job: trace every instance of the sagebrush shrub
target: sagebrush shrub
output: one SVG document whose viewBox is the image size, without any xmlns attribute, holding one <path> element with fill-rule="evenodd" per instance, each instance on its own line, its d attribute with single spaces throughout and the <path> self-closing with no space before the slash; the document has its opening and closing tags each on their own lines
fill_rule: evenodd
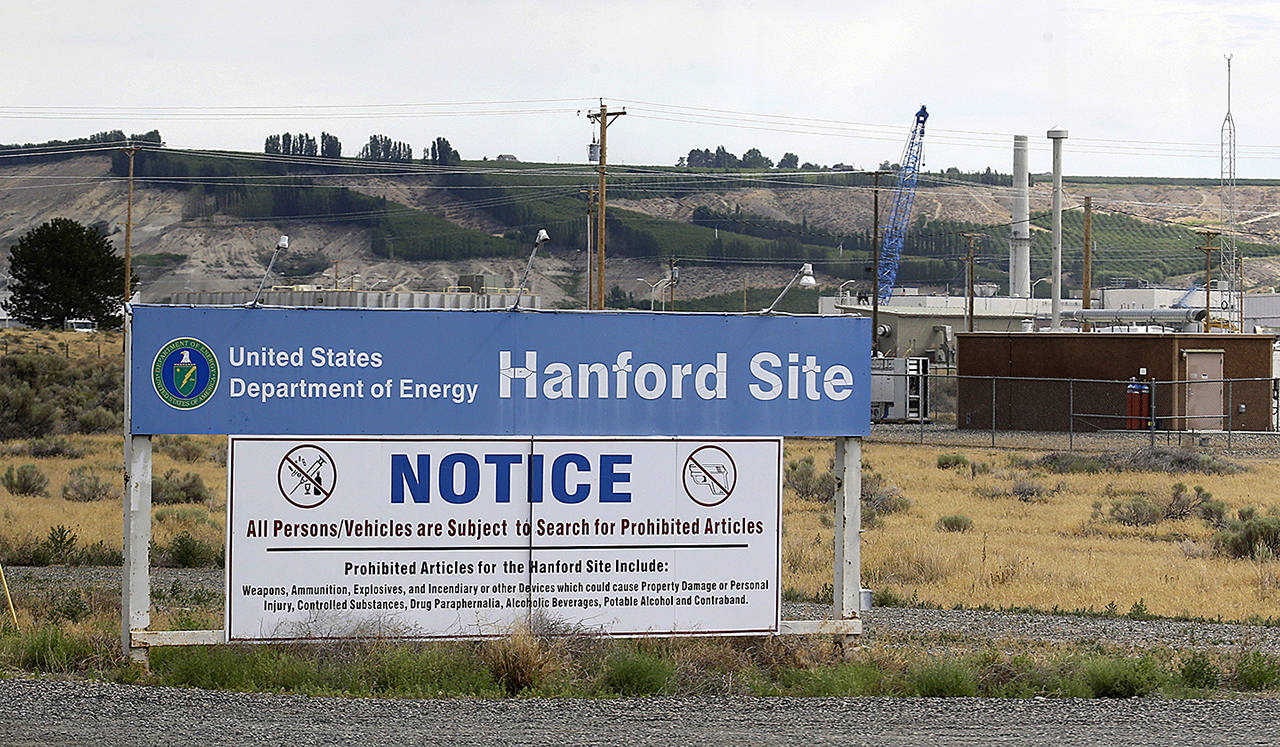
<svg viewBox="0 0 1280 747">
<path fill-rule="evenodd" d="M 787 463 L 784 470 L 784 486 L 792 489 L 798 497 L 803 499 L 829 501 L 834 499 L 835 485 L 835 477 L 832 471 L 821 472 L 816 468 L 813 456 L 807 456 L 799 460 L 792 460 Z"/>
<path fill-rule="evenodd" d="M 11 464 L 2 476 L 0 474 L 0 483 L 7 491 L 16 496 L 48 495 L 47 488 L 49 481 L 48 477 L 34 464 L 25 464 L 16 468 Z"/>
<path fill-rule="evenodd" d="M 964 532 L 968 531 L 972 528 L 973 522 L 971 518 L 961 514 L 952 514 L 940 517 L 937 521 L 936 526 L 943 531 L 952 532 Z"/>
<path fill-rule="evenodd" d="M 71 470 L 69 477 L 62 489 L 62 499 L 77 502 L 89 502 L 105 500 L 115 498 L 118 494 L 115 485 L 104 480 L 88 466 L 80 466 Z"/>
<path fill-rule="evenodd" d="M 169 469 L 161 478 L 152 478 L 152 505 L 159 505 L 183 503 L 203 503 L 212 499 L 212 494 L 205 485 L 199 474 L 189 472 L 180 475 L 177 469 Z"/>
</svg>

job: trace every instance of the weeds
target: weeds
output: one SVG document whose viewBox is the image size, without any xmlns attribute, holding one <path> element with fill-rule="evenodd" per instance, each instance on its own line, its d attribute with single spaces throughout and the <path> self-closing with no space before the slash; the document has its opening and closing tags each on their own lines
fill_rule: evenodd
<svg viewBox="0 0 1280 747">
<path fill-rule="evenodd" d="M 674 671 L 674 665 L 657 654 L 633 648 L 625 648 L 613 654 L 607 661 L 603 683 L 611 692 L 626 696 L 654 695 L 664 691 Z"/>
<path fill-rule="evenodd" d="M 1257 651 L 1244 654 L 1237 661 L 1233 679 L 1235 684 L 1239 689 L 1248 691 L 1273 690 L 1280 686 L 1280 663 L 1273 656 Z"/>
<path fill-rule="evenodd" d="M 535 689 L 544 684 L 558 668 L 558 657 L 556 651 L 526 628 L 519 628 L 507 636 L 486 642 L 482 650 L 482 659 L 506 694 L 515 695 Z"/>
<path fill-rule="evenodd" d="M 1210 690 L 1218 688 L 1223 677 L 1217 666 L 1207 654 L 1201 651 L 1193 653 L 1182 661 L 1179 672 L 1182 684 L 1189 688 Z"/>
<path fill-rule="evenodd" d="M 1169 676 L 1154 659 L 1144 656 L 1136 659 L 1116 658 L 1097 658 L 1087 661 L 1082 672 L 1094 698 L 1128 698 L 1152 693 L 1168 682 Z"/>
<path fill-rule="evenodd" d="M 960 454 L 942 454 L 937 457 L 937 467 L 940 469 L 953 469 L 969 466 L 969 460 L 964 456 Z"/>
<path fill-rule="evenodd" d="M 959 661 L 936 659 L 919 664 L 908 672 L 909 694 L 925 697 L 972 697 L 978 693 L 977 681 L 971 669 Z"/>
</svg>

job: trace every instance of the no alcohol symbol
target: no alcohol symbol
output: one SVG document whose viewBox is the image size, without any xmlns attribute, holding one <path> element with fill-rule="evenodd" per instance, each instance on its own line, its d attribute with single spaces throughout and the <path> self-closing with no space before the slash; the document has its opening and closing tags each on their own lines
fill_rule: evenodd
<svg viewBox="0 0 1280 747">
<path fill-rule="evenodd" d="M 712 445 L 707 445 L 694 450 L 686 460 L 682 473 L 684 488 L 688 496 L 698 504 L 709 507 L 718 505 L 726 500 L 736 487 L 736 466 L 730 455 L 722 448 Z"/>
<path fill-rule="evenodd" d="M 280 464 L 278 472 L 278 484 L 283 497 L 290 503 L 300 508 L 313 508 L 318 506 L 331 496 L 336 479 L 336 470 L 331 456 L 320 447 L 308 444 L 295 447 L 286 454 Z"/>
</svg>

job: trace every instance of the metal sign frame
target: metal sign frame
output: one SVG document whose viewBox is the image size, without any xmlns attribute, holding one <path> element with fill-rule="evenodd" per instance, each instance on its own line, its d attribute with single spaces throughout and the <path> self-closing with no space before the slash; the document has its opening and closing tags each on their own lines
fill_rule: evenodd
<svg viewBox="0 0 1280 747">
<path fill-rule="evenodd" d="M 147 664 L 149 647 L 164 645 L 209 645 L 222 643 L 226 634 L 221 630 L 151 631 L 150 549 L 152 534 L 152 433 L 134 433 L 132 427 L 135 404 L 132 397 L 135 348 L 132 305 L 125 305 L 125 390 L 124 449 L 125 487 L 123 498 L 122 641 L 123 651 L 131 660 Z M 860 558 L 861 436 L 835 436 L 835 477 L 834 546 L 832 618 L 824 620 L 781 620 L 779 634 L 832 634 L 841 644 L 850 643 L 862 632 Z M 863 397 L 870 402 L 870 365 L 856 385 L 864 390 Z M 847 342 L 851 348 L 869 348 L 869 341 L 855 338 Z M 850 423 L 866 431 L 869 427 L 869 410 L 866 424 Z M 254 311 L 271 314 L 269 306 Z M 587 316 L 593 312 L 561 312 Z M 470 313 L 504 313 L 508 312 L 465 312 Z"/>
</svg>

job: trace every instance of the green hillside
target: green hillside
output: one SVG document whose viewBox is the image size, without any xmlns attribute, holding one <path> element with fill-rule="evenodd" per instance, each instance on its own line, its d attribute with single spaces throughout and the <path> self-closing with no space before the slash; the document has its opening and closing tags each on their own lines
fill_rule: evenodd
<svg viewBox="0 0 1280 747">
<path fill-rule="evenodd" d="M 358 175 L 373 164 L 353 159 L 266 160 L 243 154 L 186 154 L 157 150 L 139 151 L 134 164 L 140 185 L 187 192 L 188 217 L 196 218 L 220 211 L 248 221 L 287 220 L 346 223 L 370 230 L 374 254 L 401 260 L 446 260 L 483 256 L 521 256 L 539 228 L 547 228 L 560 248 L 586 249 L 587 190 L 596 183 L 590 166 L 484 161 L 471 161 L 431 172 L 416 164 L 388 163 L 385 168 L 439 186 L 454 199 L 505 227 L 501 237 L 470 229 L 418 209 L 332 184 L 329 174 Z M 613 207 L 607 215 L 608 247 L 612 254 L 659 259 L 674 258 L 713 263 L 813 261 L 824 274 L 855 280 L 870 280 L 872 240 L 867 231 L 843 235 L 804 223 L 793 223 L 743 213 L 697 208 L 690 223 L 675 222 Z M 1203 269 L 1202 236 L 1183 226 L 1142 220 L 1115 212 L 1094 214 L 1094 282 L 1101 284 L 1117 278 L 1140 278 L 1154 283 Z M 898 275 L 899 283 L 946 286 L 962 282 L 967 243 L 964 233 L 977 232 L 987 236 L 977 245 L 978 279 L 1004 283 L 1009 226 L 920 219 L 908 230 Z M 609 190 L 614 197 L 670 196 L 751 186 L 781 189 L 824 183 L 862 183 L 871 179 L 868 174 L 840 172 L 794 175 L 783 172 L 767 175 L 698 169 L 619 167 Z M 1064 268 L 1078 280 L 1083 239 L 1083 215 L 1077 210 L 1064 214 Z M 1049 213 L 1033 215 L 1032 256 L 1033 277 L 1048 275 L 1051 249 Z M 1239 248 L 1251 257 L 1280 254 L 1279 246 L 1248 243 Z M 127 172 L 127 158 L 120 152 L 113 159 L 113 174 Z"/>
</svg>

